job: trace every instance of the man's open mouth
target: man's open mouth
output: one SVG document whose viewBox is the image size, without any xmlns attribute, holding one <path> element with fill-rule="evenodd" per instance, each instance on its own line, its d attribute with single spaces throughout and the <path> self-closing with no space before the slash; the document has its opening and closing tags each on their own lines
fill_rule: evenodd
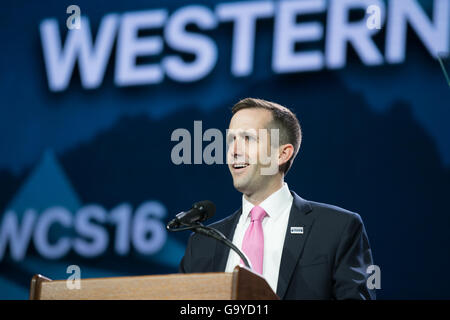
<svg viewBox="0 0 450 320">
<path fill-rule="evenodd" d="M 233 169 L 242 169 L 247 167 L 248 166 L 250 165 L 247 163 L 236 163 L 232 165 Z"/>
</svg>

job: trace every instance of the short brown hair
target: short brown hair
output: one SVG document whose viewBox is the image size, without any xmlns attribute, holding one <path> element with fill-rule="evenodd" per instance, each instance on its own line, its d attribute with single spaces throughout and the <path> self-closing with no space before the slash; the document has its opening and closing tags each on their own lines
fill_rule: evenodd
<svg viewBox="0 0 450 320">
<path fill-rule="evenodd" d="M 246 98 L 241 100 L 232 107 L 231 111 L 233 115 L 242 109 L 257 108 L 268 110 L 271 112 L 273 118 L 268 127 L 280 129 L 279 133 L 280 145 L 287 144 L 292 144 L 294 148 L 293 156 L 284 164 L 278 169 L 286 174 L 292 165 L 294 159 L 300 148 L 302 137 L 301 126 L 295 114 L 287 108 L 276 103 L 261 99 L 251 98 Z"/>
</svg>

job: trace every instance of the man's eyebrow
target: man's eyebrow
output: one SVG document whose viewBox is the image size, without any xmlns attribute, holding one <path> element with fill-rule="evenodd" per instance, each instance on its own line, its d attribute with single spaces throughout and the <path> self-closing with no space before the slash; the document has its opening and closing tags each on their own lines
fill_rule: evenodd
<svg viewBox="0 0 450 320">
<path fill-rule="evenodd" d="M 255 129 L 247 129 L 249 130 L 244 130 L 242 133 L 243 135 L 257 137 L 258 135 L 258 131 Z"/>
<path fill-rule="evenodd" d="M 231 130 L 227 130 L 227 136 L 232 136 L 236 135 L 245 136 L 257 136 L 257 130 L 255 129 L 248 129 L 244 130 L 240 129 L 233 129 Z"/>
</svg>

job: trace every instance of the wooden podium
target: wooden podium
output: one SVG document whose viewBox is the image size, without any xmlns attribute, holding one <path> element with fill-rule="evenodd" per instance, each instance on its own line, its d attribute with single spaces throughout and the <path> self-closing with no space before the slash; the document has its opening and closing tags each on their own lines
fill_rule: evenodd
<svg viewBox="0 0 450 320">
<path fill-rule="evenodd" d="M 80 279 L 80 289 L 69 289 L 65 280 L 51 280 L 39 274 L 33 276 L 30 289 L 30 300 L 160 300 L 275 300 L 279 298 L 270 287 L 264 278 L 245 268 L 237 266 L 232 273 L 211 273 L 177 274 L 146 276 L 117 277 Z"/>
</svg>

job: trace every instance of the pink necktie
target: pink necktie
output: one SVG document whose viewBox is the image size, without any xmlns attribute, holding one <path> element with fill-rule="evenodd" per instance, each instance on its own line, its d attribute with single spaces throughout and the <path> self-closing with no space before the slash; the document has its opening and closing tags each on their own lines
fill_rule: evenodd
<svg viewBox="0 0 450 320">
<path fill-rule="evenodd" d="M 262 275 L 263 267 L 264 241 L 264 238 L 262 225 L 262 221 L 266 215 L 265 210 L 259 206 L 255 206 L 250 212 L 251 216 L 251 221 L 249 226 L 245 233 L 242 245 L 242 249 L 249 259 L 250 259 L 253 270 Z"/>
</svg>

